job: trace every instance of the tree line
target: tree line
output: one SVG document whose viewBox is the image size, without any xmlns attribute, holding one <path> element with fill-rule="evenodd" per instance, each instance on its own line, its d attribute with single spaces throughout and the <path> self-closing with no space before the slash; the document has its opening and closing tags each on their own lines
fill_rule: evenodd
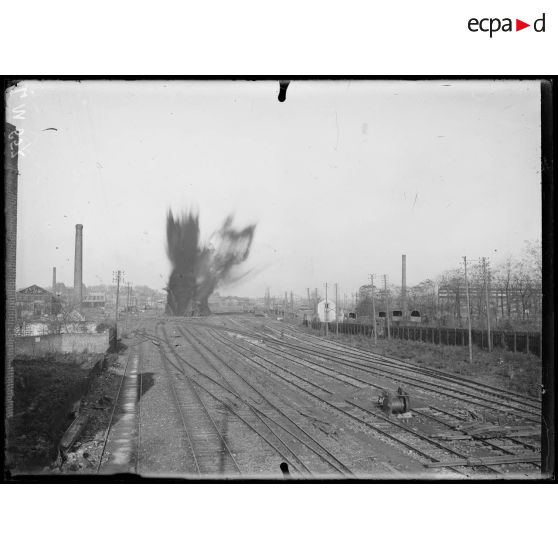
<svg viewBox="0 0 558 558">
<path fill-rule="evenodd" d="M 487 305 L 491 328 L 503 329 L 540 329 L 542 317 L 542 248 L 539 240 L 525 242 L 522 251 L 516 256 L 509 256 L 497 265 L 483 265 L 482 260 L 471 260 L 467 269 L 472 326 L 476 328 L 487 328 Z M 445 271 L 434 279 L 426 279 L 418 284 L 407 288 L 407 304 L 408 314 L 414 310 L 420 312 L 422 323 L 447 327 L 465 327 L 467 323 L 467 293 L 464 269 L 462 265 Z M 388 304 L 390 312 L 402 310 L 401 286 L 390 283 L 385 293 L 383 286 L 374 286 L 376 313 L 385 312 Z M 360 286 L 356 312 L 363 317 L 372 316 L 372 289 L 370 284 Z"/>
</svg>

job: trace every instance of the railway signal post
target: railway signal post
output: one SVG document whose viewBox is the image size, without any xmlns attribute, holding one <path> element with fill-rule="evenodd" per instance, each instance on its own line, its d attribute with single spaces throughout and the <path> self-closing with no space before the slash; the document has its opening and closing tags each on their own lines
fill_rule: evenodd
<svg viewBox="0 0 558 558">
<path fill-rule="evenodd" d="M 375 309 L 374 290 L 374 285 L 373 281 L 374 277 L 374 274 L 370 274 L 371 283 L 371 287 L 372 309 L 372 323 L 374 338 L 374 345 L 378 344 L 377 343 L 376 319 Z"/>
<path fill-rule="evenodd" d="M 328 336 L 328 292 L 327 294 L 328 285 L 326 281 L 325 286 L 325 296 L 324 315 L 325 335 L 327 338 Z"/>
<path fill-rule="evenodd" d="M 387 337 L 389 341 L 391 338 L 390 327 L 389 306 L 389 297 L 387 287 L 387 275 L 383 274 L 384 282 L 384 289 L 386 300 L 386 313 L 387 333 Z"/>
<path fill-rule="evenodd" d="M 466 288 L 467 310 L 468 322 L 469 358 L 471 365 L 473 361 L 472 348 L 472 335 L 471 314 L 468 279 L 467 272 L 467 260 L 466 256 L 463 256 L 464 264 L 465 280 Z"/>
<path fill-rule="evenodd" d="M 115 339 L 116 345 L 118 342 L 118 319 L 119 297 L 119 292 L 120 282 L 123 278 L 124 272 L 120 270 L 116 270 L 118 271 L 113 271 L 113 280 L 117 285 L 116 299 L 115 318 Z"/>
<path fill-rule="evenodd" d="M 338 319 L 338 285 L 339 284 L 335 283 L 335 309 L 336 329 L 336 335 L 338 336 L 339 331 L 338 324 L 339 326 Z"/>
<path fill-rule="evenodd" d="M 485 290 L 486 300 L 486 307 L 487 329 L 487 343 L 488 351 L 491 352 L 492 350 L 491 334 L 490 325 L 490 311 L 489 294 L 488 279 L 487 258 L 483 257 L 482 259 L 483 273 Z"/>
</svg>

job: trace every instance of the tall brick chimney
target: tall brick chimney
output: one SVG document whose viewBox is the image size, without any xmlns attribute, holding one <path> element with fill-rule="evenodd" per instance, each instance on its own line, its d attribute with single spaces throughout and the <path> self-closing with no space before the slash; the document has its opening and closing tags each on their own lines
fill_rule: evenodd
<svg viewBox="0 0 558 558">
<path fill-rule="evenodd" d="M 401 290 L 402 310 L 403 318 L 406 319 L 407 317 L 407 300 L 406 277 L 406 256 L 404 253 L 402 256 L 402 286 Z"/>
<path fill-rule="evenodd" d="M 80 308 L 83 300 L 82 293 L 82 286 L 83 280 L 82 276 L 83 254 L 83 224 L 76 224 L 75 250 L 74 273 L 74 301 Z"/>
<path fill-rule="evenodd" d="M 53 267 L 52 286 L 52 292 L 53 296 L 56 296 L 56 267 Z"/>
</svg>

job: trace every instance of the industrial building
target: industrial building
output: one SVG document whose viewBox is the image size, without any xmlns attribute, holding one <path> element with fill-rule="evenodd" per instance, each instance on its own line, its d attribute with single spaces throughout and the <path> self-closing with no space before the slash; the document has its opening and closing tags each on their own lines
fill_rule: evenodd
<svg viewBox="0 0 558 558">
<path fill-rule="evenodd" d="M 87 294 L 83 301 L 82 306 L 86 308 L 104 308 L 106 304 L 106 296 L 104 292 L 92 292 Z"/>
<path fill-rule="evenodd" d="M 18 319 L 25 317 L 33 316 L 37 317 L 58 312 L 60 304 L 57 298 L 50 292 L 37 285 L 30 285 L 32 286 L 17 291 L 15 298 L 16 315 Z"/>
</svg>

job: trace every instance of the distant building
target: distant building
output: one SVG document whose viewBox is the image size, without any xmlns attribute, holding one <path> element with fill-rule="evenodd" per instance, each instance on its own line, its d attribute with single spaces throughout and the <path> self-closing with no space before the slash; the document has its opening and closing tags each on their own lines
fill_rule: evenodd
<svg viewBox="0 0 558 558">
<path fill-rule="evenodd" d="M 22 289 L 16 292 L 16 314 L 17 318 L 29 316 L 39 316 L 51 313 L 59 309 L 54 307 L 59 305 L 57 299 L 51 295 L 52 293 L 36 285 Z"/>
<path fill-rule="evenodd" d="M 83 308 L 104 308 L 106 304 L 106 296 L 104 292 L 92 292 L 87 294 L 82 303 Z"/>
</svg>

